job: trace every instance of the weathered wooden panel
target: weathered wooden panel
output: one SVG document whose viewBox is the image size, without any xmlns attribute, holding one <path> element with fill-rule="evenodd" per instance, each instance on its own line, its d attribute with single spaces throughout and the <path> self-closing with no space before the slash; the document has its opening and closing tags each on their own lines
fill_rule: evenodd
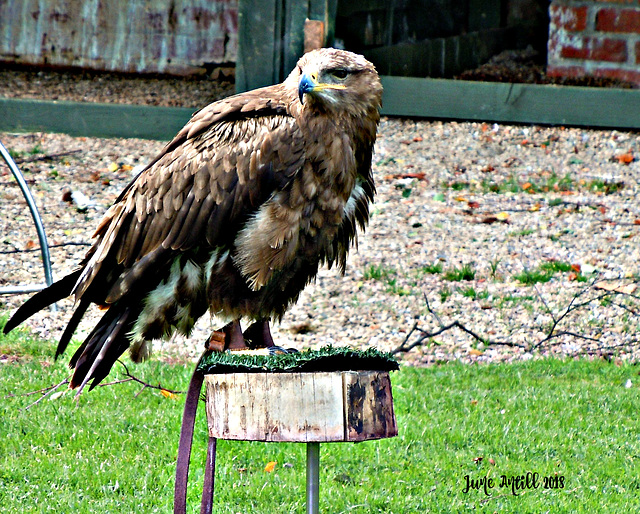
<svg viewBox="0 0 640 514">
<path fill-rule="evenodd" d="M 335 27 L 335 13 L 337 6 L 337 0 L 239 0 L 238 16 L 239 32 L 242 36 L 238 42 L 238 54 L 236 66 L 236 91 L 240 92 L 280 82 L 289 74 L 304 51 L 304 26 L 307 19 L 323 21 L 325 34 L 323 38 L 326 46 L 332 46 Z"/>
<path fill-rule="evenodd" d="M 345 397 L 344 401 L 346 421 L 345 425 L 347 432 L 345 439 L 353 442 L 397 436 L 397 427 L 394 412 L 390 379 L 388 373 L 369 372 L 343 372 L 343 388 Z"/>
<path fill-rule="evenodd" d="M 413 77 L 430 77 L 434 78 L 449 77 L 475 67 L 487 61 L 492 56 L 506 48 L 513 48 L 512 44 L 515 40 L 517 32 L 513 27 L 502 29 L 492 29 L 445 38 L 437 38 L 414 43 L 406 43 L 369 49 L 364 51 L 364 55 L 373 63 L 380 74 L 387 75 Z"/>
<path fill-rule="evenodd" d="M 207 409 L 210 435 L 217 438 L 248 440 L 318 442 L 343 440 L 345 431 L 343 413 L 342 376 L 338 373 L 234 373 L 236 374 L 206 375 Z"/>
<path fill-rule="evenodd" d="M 81 67 L 100 70 L 132 72 L 153 72 L 182 74 L 194 72 L 205 63 L 235 62 L 237 51 L 237 0 L 106 0 L 11 0 L 0 3 L 0 61 L 30 64 Z"/>
<path fill-rule="evenodd" d="M 207 399 L 207 414 L 210 437 L 226 439 L 302 442 L 360 441 L 396 436 L 397 431 L 388 372 L 363 371 L 356 372 L 300 373 L 244 373 L 207 375 L 205 379 Z"/>
</svg>

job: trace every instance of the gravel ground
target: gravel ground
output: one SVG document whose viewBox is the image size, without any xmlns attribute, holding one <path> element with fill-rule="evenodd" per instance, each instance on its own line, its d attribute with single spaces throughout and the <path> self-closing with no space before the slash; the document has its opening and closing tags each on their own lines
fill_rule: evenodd
<svg viewBox="0 0 640 514">
<path fill-rule="evenodd" d="M 457 327 L 425 339 L 422 345 L 400 356 L 409 363 L 425 364 L 452 359 L 467 361 L 505 361 L 553 354 L 572 355 L 583 353 L 618 359 L 638 358 L 638 326 L 636 286 L 640 278 L 637 235 L 640 228 L 640 207 L 636 199 L 640 186 L 640 135 L 632 132 L 384 119 L 381 124 L 373 163 L 378 192 L 371 223 L 352 255 L 344 278 L 334 270 L 323 270 L 273 332 L 279 344 L 301 348 L 332 344 L 393 350 L 408 337 L 409 342 L 457 321 L 489 342 L 481 342 Z M 100 218 L 136 170 L 163 148 L 159 141 L 77 138 L 54 134 L 0 134 L 0 140 L 13 151 L 35 195 L 50 242 L 55 278 L 72 270 L 82 256 Z M 0 286 L 43 281 L 35 230 L 20 192 L 7 168 L 0 164 Z M 196 358 L 209 333 L 221 323 L 204 316 L 189 341 L 178 338 L 157 345 L 157 351 L 173 358 Z M 45 312 L 34 316 L 27 324 L 46 338 L 56 338 L 71 313 L 72 301 L 61 301 L 59 313 Z M 529 285 L 523 282 L 542 266 L 556 270 L 548 282 Z M 13 311 L 28 295 L 0 296 L 0 311 Z M 81 212 L 69 200 L 69 191 L 80 191 L 90 199 L 88 210 Z M 80 330 L 85 334 L 100 314 L 95 311 L 86 316 Z M 455 280 L 452 272 L 467 267 L 467 280 Z"/>
<path fill-rule="evenodd" d="M 161 75 L 136 75 L 135 79 L 126 74 L 71 70 L 65 71 L 45 70 L 27 67 L 0 69 L 0 97 L 111 103 L 130 103 L 150 105 L 197 108 L 234 93 L 235 89 L 235 68 L 216 68 L 208 75 L 184 77 Z"/>
</svg>

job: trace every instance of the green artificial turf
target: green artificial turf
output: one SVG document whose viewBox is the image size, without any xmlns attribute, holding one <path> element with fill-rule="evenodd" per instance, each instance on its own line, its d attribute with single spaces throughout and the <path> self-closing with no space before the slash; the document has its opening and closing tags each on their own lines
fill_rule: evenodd
<svg viewBox="0 0 640 514">
<path fill-rule="evenodd" d="M 320 511 L 325 513 L 510 512 L 640 512 L 640 379 L 637 366 L 599 361 L 573 360 L 533 360 L 514 364 L 466 365 L 454 363 L 419 369 L 403 367 L 391 375 L 399 433 L 397 438 L 359 443 L 321 444 Z M 75 400 L 70 392 L 24 410 L 38 395 L 6 397 L 58 383 L 69 374 L 65 362 L 51 359 L 55 344 L 34 338 L 23 332 L 0 339 L 0 371 L 0 503 L 3 512 L 171 512 L 173 497 L 173 478 L 184 395 L 164 397 L 159 391 L 147 389 L 136 397 L 141 385 L 129 383 L 97 388 Z M 305 445 L 219 441 L 214 508 L 215 513 L 305 513 Z M 185 391 L 193 368 L 153 362 L 130 366 L 131 372 L 147 382 Z M 189 487 L 189 512 L 198 512 L 207 438 L 203 407 L 198 412 Z M 537 478 L 536 487 L 514 490 L 500 481 L 528 474 Z M 468 475 L 471 480 L 494 479 L 493 488 L 465 491 Z M 108 380 L 123 377 L 119 364 Z M 264 470 L 270 461 L 278 462 L 271 473 Z"/>
<path fill-rule="evenodd" d="M 198 365 L 198 369 L 206 373 L 261 372 L 279 372 L 302 371 L 307 372 L 322 371 L 326 372 L 337 371 L 368 370 L 389 371 L 398 369 L 398 362 L 388 353 L 384 353 L 372 348 L 362 351 L 344 347 L 326 346 L 316 350 L 268 355 L 257 355 L 210 351 L 205 353 Z"/>
</svg>

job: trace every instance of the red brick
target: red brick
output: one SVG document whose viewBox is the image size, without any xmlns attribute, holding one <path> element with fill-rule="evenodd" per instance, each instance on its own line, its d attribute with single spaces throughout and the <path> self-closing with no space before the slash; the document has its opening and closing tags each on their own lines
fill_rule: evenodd
<svg viewBox="0 0 640 514">
<path fill-rule="evenodd" d="M 636 42 L 635 46 L 636 64 L 640 65 L 640 42 Z"/>
<path fill-rule="evenodd" d="M 596 17 L 596 30 L 604 32 L 629 33 L 640 33 L 640 9 L 625 9 L 607 8 L 598 10 Z"/>
<path fill-rule="evenodd" d="M 560 51 L 561 57 L 569 59 L 585 59 L 597 61 L 618 62 L 626 62 L 627 56 L 626 41 L 608 38 L 596 38 L 584 37 L 582 47 L 574 46 L 568 44 L 563 46 Z"/>
<path fill-rule="evenodd" d="M 549 9 L 551 25 L 555 25 L 558 30 L 562 29 L 569 31 L 584 31 L 587 26 L 587 6 L 574 7 L 557 5 L 552 4 Z"/>
</svg>

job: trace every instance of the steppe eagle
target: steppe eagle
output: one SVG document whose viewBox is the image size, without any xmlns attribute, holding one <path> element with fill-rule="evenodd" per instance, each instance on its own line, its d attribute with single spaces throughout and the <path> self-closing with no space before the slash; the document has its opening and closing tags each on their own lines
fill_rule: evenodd
<svg viewBox="0 0 640 514">
<path fill-rule="evenodd" d="M 75 271 L 33 296 L 16 312 L 4 328 L 5 334 L 37 311 L 69 295 L 75 295 L 76 307 L 57 346 L 56 357 L 63 353 L 87 308 L 93 303 L 107 310 L 70 360 L 72 388 L 97 385 L 129 346 L 134 361 L 147 357 L 152 340 L 169 336 L 176 330 L 188 336 L 196 320 L 208 311 L 230 322 L 211 337 L 226 348 L 273 345 L 268 320 L 281 317 L 316 274 L 321 264 L 336 265 L 344 272 L 348 250 L 355 239 L 357 226 L 364 230 L 375 191 L 371 163 L 383 90 L 374 66 L 359 54 L 327 48 L 306 53 L 283 83 L 243 93 L 212 103 L 198 112 L 150 164 L 129 183 L 103 217 L 93 237 L 97 239 Z M 243 334 L 239 324 L 242 318 L 254 322 Z"/>
</svg>

